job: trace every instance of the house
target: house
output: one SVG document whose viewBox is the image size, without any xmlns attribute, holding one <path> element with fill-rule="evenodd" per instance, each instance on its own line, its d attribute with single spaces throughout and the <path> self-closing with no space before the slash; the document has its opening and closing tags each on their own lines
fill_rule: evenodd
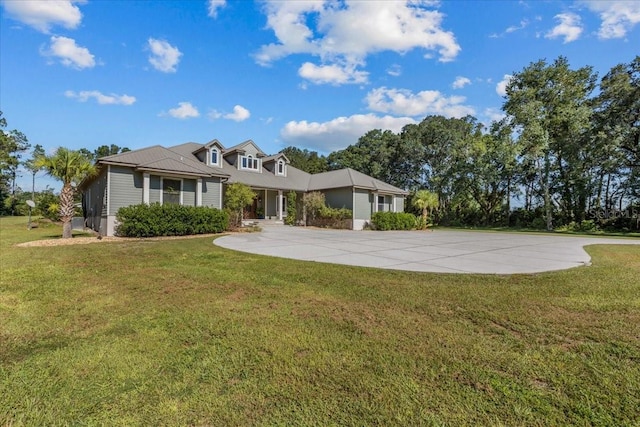
<svg viewBox="0 0 640 427">
<path fill-rule="evenodd" d="M 353 211 L 352 225 L 355 230 L 362 229 L 374 212 L 381 211 L 403 212 L 406 191 L 351 169 L 344 169 L 315 174 L 309 174 L 292 166 L 284 154 L 267 155 L 251 139 L 227 149 L 216 139 L 204 144 L 191 142 L 167 148 L 158 145 L 141 149 L 104 157 L 97 160 L 98 174 L 82 183 L 80 189 L 83 195 L 83 209 L 86 226 L 107 236 L 114 235 L 116 224 L 116 213 L 120 207 L 144 203 L 172 203 L 220 208 L 224 207 L 224 192 L 227 184 L 242 183 L 251 187 L 257 194 L 253 204 L 245 212 L 245 218 L 263 217 L 281 220 L 286 216 L 286 194 L 292 191 L 296 191 L 299 201 L 306 192 L 317 191 L 324 193 L 327 205 L 336 208 L 347 208 Z"/>
</svg>

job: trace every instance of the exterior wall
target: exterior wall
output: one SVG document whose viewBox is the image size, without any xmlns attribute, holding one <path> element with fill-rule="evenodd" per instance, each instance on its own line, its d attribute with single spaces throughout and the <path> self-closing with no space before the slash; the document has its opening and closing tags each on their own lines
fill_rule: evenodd
<svg viewBox="0 0 640 427">
<path fill-rule="evenodd" d="M 395 196 L 395 211 L 398 212 L 404 212 L 404 201 L 405 201 L 404 197 L 400 196 Z"/>
<path fill-rule="evenodd" d="M 133 171 L 131 168 L 119 166 L 110 166 L 109 185 L 110 194 L 109 205 L 109 210 L 108 215 L 116 215 L 119 208 L 142 203 L 143 201 L 143 178 L 141 173 Z"/>
<path fill-rule="evenodd" d="M 368 221 L 371 219 L 373 196 L 369 191 L 362 189 L 354 189 L 354 227 L 355 229 L 356 220 L 364 220 Z"/>
<path fill-rule="evenodd" d="M 273 217 L 277 217 L 278 213 L 277 212 L 277 202 L 278 192 L 273 190 L 267 190 L 267 196 L 265 214 L 268 219 L 269 216 Z"/>
<path fill-rule="evenodd" d="M 325 199 L 327 206 L 338 209 L 345 208 L 353 210 L 353 189 L 350 187 L 345 187 L 343 188 L 325 190 L 321 191 L 325 194 Z"/>
<path fill-rule="evenodd" d="M 255 158 L 256 158 L 259 151 L 253 144 L 247 144 L 245 147 L 245 154 L 243 155 L 251 155 Z"/>
<path fill-rule="evenodd" d="M 182 204 L 186 206 L 195 206 L 196 198 L 196 180 L 192 179 L 182 179 Z"/>
<path fill-rule="evenodd" d="M 221 209 L 222 207 L 221 203 L 222 199 L 221 195 L 222 189 L 222 185 L 219 178 L 204 178 L 202 181 L 202 205 L 216 208 Z"/>
</svg>

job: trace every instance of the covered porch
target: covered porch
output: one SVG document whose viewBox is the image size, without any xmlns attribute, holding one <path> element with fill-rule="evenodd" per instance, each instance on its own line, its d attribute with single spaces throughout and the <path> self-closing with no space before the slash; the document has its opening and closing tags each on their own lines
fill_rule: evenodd
<svg viewBox="0 0 640 427">
<path fill-rule="evenodd" d="M 265 220 L 278 221 L 282 222 L 287 215 L 286 206 L 287 202 L 286 195 L 289 191 L 284 190 L 256 188 L 252 187 L 252 189 L 256 195 L 252 204 L 246 207 L 243 216 L 244 220 Z"/>
</svg>

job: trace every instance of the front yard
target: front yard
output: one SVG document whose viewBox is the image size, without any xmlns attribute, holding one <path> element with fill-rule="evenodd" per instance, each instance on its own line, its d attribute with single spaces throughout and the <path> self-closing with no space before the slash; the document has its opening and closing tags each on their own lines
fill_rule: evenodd
<svg viewBox="0 0 640 427">
<path fill-rule="evenodd" d="M 590 246 L 594 266 L 553 273 L 509 276 L 453 275 L 401 272 L 312 263 L 233 252 L 212 245 L 210 237 L 179 240 L 110 242 L 54 247 L 14 247 L 16 243 L 61 234 L 55 226 L 27 231 L 24 218 L 0 218 L 0 425 L 339 425 L 636 425 L 640 413 L 640 246 Z"/>
</svg>

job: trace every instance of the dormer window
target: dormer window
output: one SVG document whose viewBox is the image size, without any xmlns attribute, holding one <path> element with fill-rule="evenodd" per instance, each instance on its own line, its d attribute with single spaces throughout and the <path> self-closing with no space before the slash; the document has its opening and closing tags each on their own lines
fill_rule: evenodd
<svg viewBox="0 0 640 427">
<path fill-rule="evenodd" d="M 278 160 L 276 170 L 276 175 L 285 176 L 285 162 L 282 160 Z"/>
<path fill-rule="evenodd" d="M 248 156 L 241 156 L 241 169 L 246 169 L 258 171 L 259 169 L 259 160 L 251 155 L 246 155 Z"/>
<path fill-rule="evenodd" d="M 210 165 L 213 166 L 220 166 L 220 154 L 218 148 L 214 147 L 212 147 L 210 153 Z"/>
</svg>

